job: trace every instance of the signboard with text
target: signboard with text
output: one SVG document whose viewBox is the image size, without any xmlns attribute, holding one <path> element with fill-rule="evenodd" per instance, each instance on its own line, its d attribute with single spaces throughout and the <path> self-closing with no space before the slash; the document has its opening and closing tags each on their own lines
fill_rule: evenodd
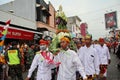
<svg viewBox="0 0 120 80">
<path fill-rule="evenodd" d="M 6 36 L 7 38 L 16 39 L 20 39 L 29 40 L 33 40 L 34 38 L 34 33 L 20 30 L 16 29 L 14 29 L 8 28 L 8 32 Z M 3 27 L 1 25 L 0 28 L 0 38 L 2 36 L 1 32 L 3 31 Z"/>
</svg>

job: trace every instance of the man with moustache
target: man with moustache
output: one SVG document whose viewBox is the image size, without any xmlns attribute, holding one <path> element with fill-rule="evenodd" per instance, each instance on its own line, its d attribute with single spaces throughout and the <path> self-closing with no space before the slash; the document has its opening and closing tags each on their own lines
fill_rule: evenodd
<svg viewBox="0 0 120 80">
<path fill-rule="evenodd" d="M 57 62 L 61 62 L 61 65 L 60 63 L 58 73 L 57 80 L 76 80 L 76 71 L 79 71 L 81 75 L 83 78 L 83 80 L 87 80 L 86 73 L 85 75 L 84 67 L 83 67 L 79 58 L 76 52 L 72 50 L 69 48 L 70 38 L 66 36 L 65 36 L 61 38 L 60 41 L 60 45 L 61 49 L 60 47 L 60 52 L 58 52 L 56 56 L 55 55 L 54 60 Z"/>
</svg>

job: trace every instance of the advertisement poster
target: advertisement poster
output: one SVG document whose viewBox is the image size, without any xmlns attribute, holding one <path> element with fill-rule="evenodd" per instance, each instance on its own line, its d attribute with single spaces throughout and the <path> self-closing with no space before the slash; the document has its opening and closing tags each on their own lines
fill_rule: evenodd
<svg viewBox="0 0 120 80">
<path fill-rule="evenodd" d="M 117 27 L 117 17 L 116 12 L 113 12 L 105 14 L 105 21 L 106 29 L 118 28 Z"/>
</svg>

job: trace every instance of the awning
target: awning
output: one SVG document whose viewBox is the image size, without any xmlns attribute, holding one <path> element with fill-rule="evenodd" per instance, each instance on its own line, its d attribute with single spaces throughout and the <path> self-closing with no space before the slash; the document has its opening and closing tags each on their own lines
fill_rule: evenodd
<svg viewBox="0 0 120 80">
<path fill-rule="evenodd" d="M 43 33 L 40 32 L 34 29 L 28 28 L 22 26 L 11 24 L 10 24 L 8 28 L 8 34 L 7 32 L 6 38 L 17 39 L 29 40 L 33 40 L 34 38 L 34 34 L 42 35 Z M 5 26 L 5 22 L 0 21 L 0 38 L 2 36 L 1 32 L 3 31 L 3 27 Z"/>
<path fill-rule="evenodd" d="M 9 27 L 8 30 L 8 34 L 7 32 L 6 38 L 17 39 L 29 40 L 33 40 L 34 38 L 34 33 L 40 34 L 40 33 L 33 31 L 26 30 L 17 28 Z M 0 38 L 2 36 L 1 32 L 3 31 L 3 28 L 1 24 L 0 27 Z"/>
</svg>

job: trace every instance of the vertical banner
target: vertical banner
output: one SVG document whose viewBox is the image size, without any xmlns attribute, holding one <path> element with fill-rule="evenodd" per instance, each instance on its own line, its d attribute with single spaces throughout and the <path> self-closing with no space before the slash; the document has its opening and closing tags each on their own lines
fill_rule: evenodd
<svg viewBox="0 0 120 80">
<path fill-rule="evenodd" d="M 81 36 L 86 36 L 86 32 L 87 24 L 86 23 L 82 23 L 80 26 L 81 34 Z"/>
<path fill-rule="evenodd" d="M 117 27 L 117 13 L 116 12 L 113 12 L 105 14 L 105 23 L 106 29 L 118 28 Z"/>
</svg>

